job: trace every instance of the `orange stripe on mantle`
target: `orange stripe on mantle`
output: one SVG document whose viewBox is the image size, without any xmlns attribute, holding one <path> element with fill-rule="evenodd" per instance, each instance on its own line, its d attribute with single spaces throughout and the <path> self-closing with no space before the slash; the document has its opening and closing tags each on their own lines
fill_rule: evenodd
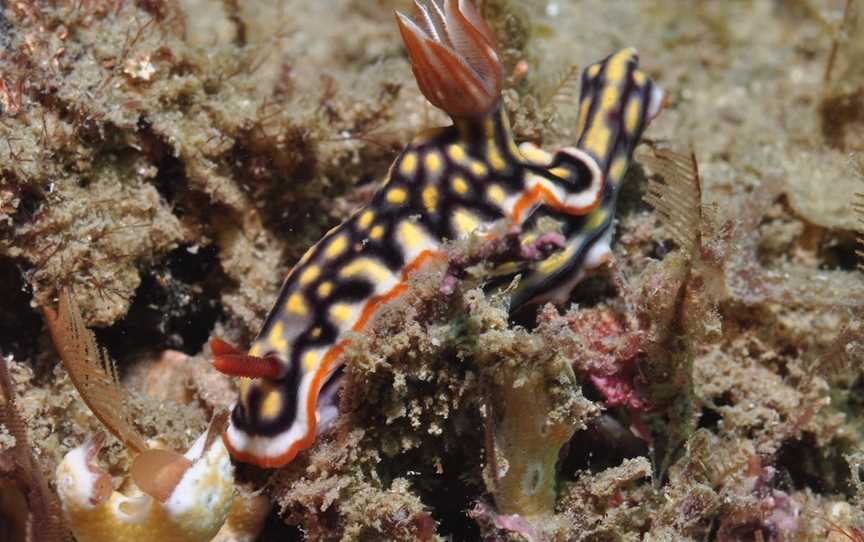
<svg viewBox="0 0 864 542">
<path fill-rule="evenodd" d="M 293 460 L 299 452 L 309 447 L 314 442 L 317 420 L 314 414 L 322 381 L 332 366 L 347 347 L 350 341 L 343 339 L 327 350 L 313 377 L 306 400 L 306 411 L 313 414 L 309 416 L 306 434 L 291 445 L 287 451 L 277 456 L 262 456 L 238 450 L 231 445 L 225 431 L 222 436 L 224 444 L 233 458 L 242 462 L 254 464 L 264 468 L 278 468 Z M 445 254 L 439 251 L 424 250 L 401 271 L 401 281 L 387 293 L 370 298 L 363 310 L 360 317 L 350 330 L 357 332 L 363 331 L 374 316 L 377 309 L 388 302 L 392 301 L 404 294 L 408 287 L 407 281 L 410 275 L 419 269 L 427 262 L 447 260 Z"/>
</svg>

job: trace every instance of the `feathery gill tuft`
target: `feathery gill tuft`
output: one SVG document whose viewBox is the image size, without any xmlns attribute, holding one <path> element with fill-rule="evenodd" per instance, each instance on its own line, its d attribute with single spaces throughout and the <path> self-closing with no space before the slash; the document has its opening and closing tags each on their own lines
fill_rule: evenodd
<svg viewBox="0 0 864 542">
<path fill-rule="evenodd" d="M 455 118 L 482 116 L 494 108 L 500 94 L 503 77 L 503 70 L 496 48 L 491 30 L 469 0 L 416 0 L 418 15 L 416 21 L 398 11 L 396 17 L 420 90 L 431 103 Z"/>
</svg>

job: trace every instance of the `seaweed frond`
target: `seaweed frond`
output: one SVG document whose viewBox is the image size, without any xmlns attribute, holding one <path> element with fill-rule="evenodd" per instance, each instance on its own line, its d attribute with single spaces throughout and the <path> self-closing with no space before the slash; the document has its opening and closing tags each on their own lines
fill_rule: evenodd
<svg viewBox="0 0 864 542">
<path fill-rule="evenodd" d="M 702 187 L 695 154 L 691 146 L 687 153 L 680 153 L 669 149 L 651 147 L 651 153 L 639 158 L 656 174 L 649 178 L 647 192 L 643 199 L 660 214 L 674 241 L 691 257 L 701 247 L 702 205 Z"/>
<path fill-rule="evenodd" d="M 94 335 L 85 325 L 80 311 L 73 297 L 65 288 L 60 294 L 57 312 L 46 306 L 43 311 L 55 347 L 70 376 L 72 382 L 84 401 L 98 419 L 132 452 L 140 453 L 148 449 L 143 436 L 133 427 L 129 413 L 129 397 L 125 389 L 119 384 L 115 365 L 104 349 L 98 346 Z"/>
<path fill-rule="evenodd" d="M 3 459 L 0 452 L 0 478 L 12 478 L 14 485 L 24 493 L 27 503 L 29 530 L 30 535 L 27 540 L 43 542 L 61 542 L 69 539 L 66 529 L 63 524 L 60 504 L 56 495 L 50 488 L 34 456 L 28 440 L 24 422 L 19 413 L 12 382 L 10 377 L 7 358 L 0 356 L 0 421 L 15 439 L 15 446 L 8 451 L 12 459 L 11 464 Z"/>
</svg>

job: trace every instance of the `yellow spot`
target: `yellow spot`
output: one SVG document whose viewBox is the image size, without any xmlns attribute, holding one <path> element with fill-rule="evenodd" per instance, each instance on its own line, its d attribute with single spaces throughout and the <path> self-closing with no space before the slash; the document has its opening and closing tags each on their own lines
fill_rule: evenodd
<svg viewBox="0 0 864 542">
<path fill-rule="evenodd" d="M 391 188 L 386 195 L 386 199 L 389 203 L 394 204 L 401 204 L 405 202 L 407 198 L 407 194 L 405 190 L 401 188 Z"/>
<path fill-rule="evenodd" d="M 320 284 L 317 289 L 318 296 L 321 298 L 326 298 L 332 292 L 333 286 L 332 282 L 326 281 Z"/>
<path fill-rule="evenodd" d="M 358 258 L 342 268 L 340 272 L 340 277 L 345 278 L 349 278 L 364 274 L 379 283 L 386 281 L 392 277 L 392 273 L 385 266 L 370 258 Z"/>
<path fill-rule="evenodd" d="M 307 285 L 313 281 L 319 276 L 320 272 L 320 268 L 315 265 L 311 265 L 305 268 L 301 273 L 299 277 L 299 283 L 304 286 Z"/>
<path fill-rule="evenodd" d="M 591 79 L 596 78 L 601 68 L 600 64 L 592 64 L 587 70 L 587 74 L 590 80 Z"/>
<path fill-rule="evenodd" d="M 289 296 L 287 303 L 287 308 L 288 312 L 294 314 L 302 316 L 306 315 L 308 311 L 304 300 L 301 294 L 295 292 Z"/>
<path fill-rule="evenodd" d="M 347 245 L 347 240 L 344 234 L 336 237 L 332 239 L 325 250 L 325 257 L 330 258 L 334 258 L 338 256 L 346 249 Z"/>
<path fill-rule="evenodd" d="M 432 186 L 427 186 L 422 193 L 422 197 L 424 205 L 428 212 L 430 213 L 434 212 L 437 206 L 438 198 L 438 192 L 436 188 Z"/>
<path fill-rule="evenodd" d="M 559 178 L 565 179 L 569 178 L 570 174 L 569 170 L 563 167 L 557 167 L 549 170 L 551 174 Z"/>
<path fill-rule="evenodd" d="M 468 185 L 464 178 L 458 175 L 453 177 L 451 184 L 454 191 L 458 194 L 463 195 L 467 193 L 469 189 Z"/>
<path fill-rule="evenodd" d="M 645 73 L 639 70 L 633 71 L 633 77 L 634 83 L 638 86 L 643 86 L 646 82 L 646 77 Z"/>
<path fill-rule="evenodd" d="M 315 326 L 310 332 L 311 338 L 316 339 L 320 337 L 322 333 L 322 330 L 320 326 Z"/>
<path fill-rule="evenodd" d="M 425 243 L 424 235 L 421 229 L 410 221 L 402 221 L 399 225 L 397 231 L 397 236 L 399 243 L 405 247 L 413 249 L 422 247 Z"/>
<path fill-rule="evenodd" d="M 541 149 L 535 145 L 530 143 L 525 143 L 521 145 L 520 150 L 526 159 L 534 163 L 540 165 L 545 165 L 550 163 L 552 159 L 552 155 Z"/>
<path fill-rule="evenodd" d="M 271 389 L 271 390 L 267 392 L 263 400 L 260 405 L 260 415 L 264 418 L 271 419 L 277 416 L 282 407 L 282 395 L 279 391 Z"/>
<path fill-rule="evenodd" d="M 284 330 L 282 322 L 277 321 L 272 327 L 268 335 L 268 340 L 271 346 L 278 352 L 285 352 L 289 346 L 283 334 Z"/>
<path fill-rule="evenodd" d="M 249 355 L 255 357 L 259 357 L 261 353 L 261 344 L 257 342 L 250 348 L 249 353 Z"/>
<path fill-rule="evenodd" d="M 461 146 L 456 144 L 452 144 L 447 147 L 447 152 L 450 158 L 455 162 L 462 162 L 466 156 L 464 148 Z"/>
<path fill-rule="evenodd" d="M 384 232 L 384 228 L 379 225 L 375 225 L 371 230 L 369 235 L 371 239 L 376 240 L 380 239 L 383 236 Z"/>
<path fill-rule="evenodd" d="M 409 152 L 403 156 L 403 158 L 399 166 L 399 172 L 405 176 L 409 176 L 413 175 L 416 168 L 417 162 L 417 157 L 413 152 Z"/>
<path fill-rule="evenodd" d="M 318 357 L 315 351 L 310 350 L 306 352 L 303 356 L 302 361 L 305 372 L 312 372 L 316 368 L 318 361 Z"/>
<path fill-rule="evenodd" d="M 487 167 L 482 163 L 478 161 L 472 161 L 469 167 L 471 173 L 477 177 L 484 177 L 487 175 L 488 171 Z"/>
<path fill-rule="evenodd" d="M 625 110 L 625 128 L 628 133 L 632 135 L 636 131 L 639 119 L 640 107 L 640 100 L 636 97 L 632 97 L 628 103 Z"/>
<path fill-rule="evenodd" d="M 499 205 L 503 204 L 506 198 L 506 196 L 500 185 L 494 184 L 490 185 L 487 191 L 488 198 L 493 202 Z"/>
<path fill-rule="evenodd" d="M 477 229 L 480 223 L 476 216 L 469 212 L 463 209 L 457 209 L 453 216 L 453 221 L 456 229 L 459 235 L 468 235 Z"/>
<path fill-rule="evenodd" d="M 488 155 L 487 157 L 488 161 L 494 170 L 498 171 L 502 171 L 506 168 L 506 164 L 497 148 L 490 144 L 488 151 Z"/>
<path fill-rule="evenodd" d="M 336 303 L 330 307 L 329 313 L 332 319 L 345 323 L 352 315 L 353 313 L 351 306 L 343 303 Z"/>
<path fill-rule="evenodd" d="M 360 216 L 358 222 L 358 226 L 362 229 L 367 229 L 370 225 L 374 219 L 375 213 L 370 210 L 365 210 Z"/>
<path fill-rule="evenodd" d="M 442 162 L 441 157 L 438 153 L 439 152 L 431 151 L 426 154 L 424 162 L 427 172 L 432 174 L 436 174 L 440 172 L 442 166 Z"/>
<path fill-rule="evenodd" d="M 620 182 L 625 172 L 627 165 L 627 159 L 623 157 L 619 157 L 614 159 L 610 168 L 609 178 L 614 185 Z"/>
</svg>

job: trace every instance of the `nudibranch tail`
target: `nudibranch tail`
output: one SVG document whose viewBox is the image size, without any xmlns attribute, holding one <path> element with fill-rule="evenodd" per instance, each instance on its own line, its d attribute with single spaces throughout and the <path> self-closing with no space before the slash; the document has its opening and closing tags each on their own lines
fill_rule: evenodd
<svg viewBox="0 0 864 542">
<path fill-rule="evenodd" d="M 517 310 L 523 306 L 548 301 L 565 302 L 573 288 L 587 273 L 607 262 L 611 254 L 610 244 L 616 204 L 621 184 L 632 160 L 633 152 L 648 124 L 660 113 L 663 102 L 663 92 L 644 72 L 638 69 L 638 54 L 633 48 L 625 48 L 586 68 L 583 73 L 577 125 L 577 147 L 563 150 L 584 153 L 600 168 L 604 184 L 600 204 L 592 212 L 580 216 L 562 213 L 554 209 L 542 209 L 532 217 L 535 221 L 545 216 L 560 222 L 563 235 L 568 239 L 565 249 L 530 267 L 520 283 L 511 300 L 511 310 Z"/>
<path fill-rule="evenodd" d="M 420 90 L 431 103 L 455 118 L 483 116 L 494 108 L 500 94 L 503 77 L 503 68 L 499 59 L 491 31 L 470 0 L 417 0 L 416 4 L 419 12 L 418 22 L 397 11 L 396 19 L 411 62 L 412 68 Z"/>
</svg>

